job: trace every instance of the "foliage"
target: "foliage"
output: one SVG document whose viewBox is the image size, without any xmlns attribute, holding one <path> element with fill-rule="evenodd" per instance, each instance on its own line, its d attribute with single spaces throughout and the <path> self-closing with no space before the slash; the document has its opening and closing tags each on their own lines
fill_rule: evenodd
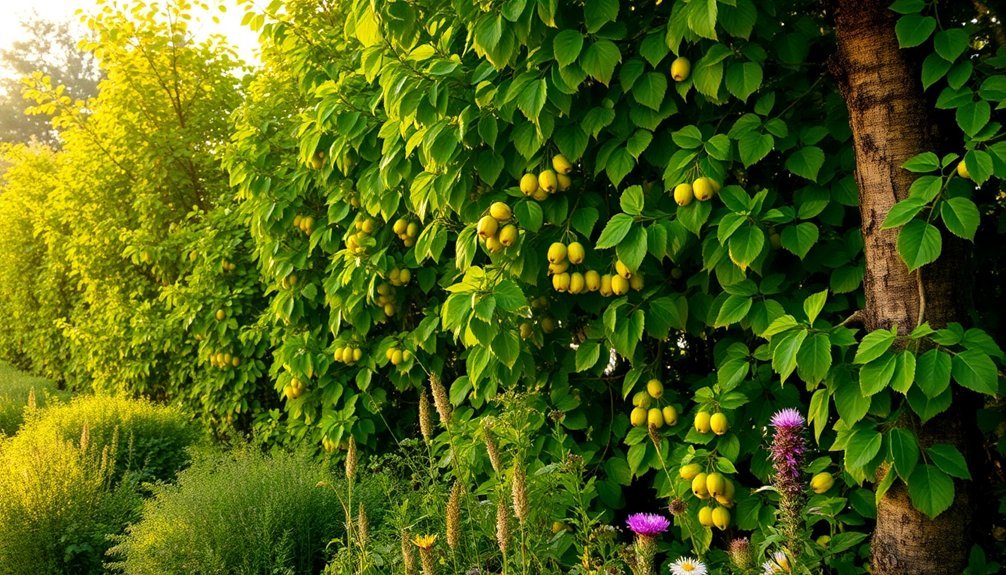
<svg viewBox="0 0 1006 575">
<path fill-rule="evenodd" d="M 96 575 L 103 573 L 102 565 L 105 551 L 109 546 L 108 536 L 119 532 L 136 517 L 141 499 L 133 477 L 117 482 L 113 480 L 119 445 L 115 443 L 102 445 L 65 440 L 50 431 L 32 435 L 30 441 L 17 437 L 0 444 L 0 546 L 0 559 L 4 572 L 13 575 L 61 575 L 65 573 Z"/>
<path fill-rule="evenodd" d="M 325 467 L 302 454 L 277 453 L 267 456 L 247 448 L 224 455 L 213 453 L 205 454 L 179 476 L 176 484 L 154 487 L 154 496 L 145 503 L 142 519 L 129 527 L 110 553 L 112 570 L 130 575 L 191 573 L 197 575 L 224 573 L 243 575 L 274 573 L 305 574 L 317 573 L 323 561 L 326 542 L 340 530 L 340 506 L 334 492 L 318 484 L 332 479 Z M 369 497 L 375 501 L 379 495 L 374 490 Z"/>
<path fill-rule="evenodd" d="M 67 397 L 66 393 L 57 389 L 53 383 L 43 378 L 30 376 L 20 372 L 8 365 L 0 363 L 0 436 L 7 435 L 13 435 L 23 423 L 26 411 L 44 407 L 49 404 L 64 401 Z"/>
<path fill-rule="evenodd" d="M 43 445 L 55 438 L 80 447 L 91 445 L 97 453 L 118 446 L 114 465 L 109 472 L 111 480 L 119 481 L 127 474 L 135 476 L 137 480 L 169 480 L 188 463 L 187 448 L 198 439 L 198 431 L 187 423 L 185 416 L 176 409 L 155 405 L 146 401 L 100 396 L 79 396 L 70 402 L 31 412 L 18 434 L 10 440 L 10 450 L 28 452 L 35 445 Z"/>
</svg>

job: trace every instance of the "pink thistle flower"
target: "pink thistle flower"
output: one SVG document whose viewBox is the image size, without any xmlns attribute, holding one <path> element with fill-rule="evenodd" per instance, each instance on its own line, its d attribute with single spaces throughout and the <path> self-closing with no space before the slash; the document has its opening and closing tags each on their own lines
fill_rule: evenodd
<svg viewBox="0 0 1006 575">
<path fill-rule="evenodd" d="M 626 522 L 630 529 L 637 535 L 649 537 L 653 537 L 664 532 L 669 528 L 670 524 L 669 520 L 662 515 L 649 513 L 637 513 L 629 516 Z"/>
<path fill-rule="evenodd" d="M 780 496 L 780 523 L 790 552 L 794 553 L 797 548 L 797 538 L 802 517 L 804 497 L 804 487 L 802 479 L 802 464 L 807 447 L 804 435 L 804 418 L 797 410 L 789 408 L 778 411 L 771 419 L 771 424 L 775 429 L 771 447 L 771 458 L 774 469 L 774 484 Z"/>
</svg>

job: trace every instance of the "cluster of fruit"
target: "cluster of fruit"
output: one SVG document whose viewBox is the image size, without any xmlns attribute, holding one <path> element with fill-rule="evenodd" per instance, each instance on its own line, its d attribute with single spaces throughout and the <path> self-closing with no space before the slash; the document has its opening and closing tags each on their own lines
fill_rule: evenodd
<svg viewBox="0 0 1006 575">
<path fill-rule="evenodd" d="M 712 433 L 720 436 L 726 434 L 729 429 L 729 423 L 725 414 L 719 411 L 713 413 L 703 410 L 701 410 L 696 413 L 694 420 L 694 427 L 696 431 L 703 434 Z"/>
<path fill-rule="evenodd" d="M 536 316 L 540 316 L 538 324 L 544 334 L 551 334 L 557 326 L 554 318 L 547 314 L 549 304 L 548 299 L 544 296 L 540 296 L 531 300 L 529 306 Z M 534 324 L 530 321 L 524 321 L 519 326 L 519 330 L 521 338 L 526 340 L 532 338 L 534 334 Z"/>
<path fill-rule="evenodd" d="M 519 182 L 519 187 L 522 193 L 540 202 L 544 200 L 551 194 L 557 191 L 565 191 L 571 187 L 572 181 L 569 175 L 573 170 L 573 165 L 563 154 L 557 154 L 552 159 L 553 169 L 546 169 L 537 174 L 527 173 L 522 176 Z"/>
<path fill-rule="evenodd" d="M 296 399 L 303 395 L 306 388 L 302 381 L 297 378 L 293 378 L 283 389 L 283 395 L 289 400 Z"/>
<path fill-rule="evenodd" d="M 719 472 L 706 473 L 698 463 L 691 463 L 681 467 L 679 471 L 681 478 L 691 482 L 691 490 L 696 497 L 709 503 L 699 509 L 698 518 L 701 525 L 708 527 L 715 527 L 723 531 L 730 525 L 730 514 L 729 509 L 734 504 L 735 487 L 732 481 Z"/>
<path fill-rule="evenodd" d="M 389 273 L 388 278 L 391 285 L 399 287 L 406 285 L 411 281 L 411 271 L 407 268 L 403 268 L 393 267 Z"/>
<path fill-rule="evenodd" d="M 663 405 L 665 401 L 663 397 L 664 391 L 663 384 L 657 379 L 650 379 L 646 385 L 646 390 L 637 392 L 632 399 L 634 407 L 630 414 L 630 421 L 633 426 L 640 427 L 648 426 L 659 429 L 665 425 L 673 425 L 677 423 L 678 413 L 675 407 L 669 404 Z"/>
<path fill-rule="evenodd" d="M 376 289 L 377 293 L 376 303 L 382 308 L 387 317 L 393 317 L 397 311 L 395 290 L 393 286 L 394 282 L 393 279 L 391 284 L 387 283 L 382 283 L 378 285 Z M 412 276 L 408 270 L 401 270 L 398 276 L 400 282 L 403 274 L 405 273 L 406 281 Z M 396 285 L 404 285 L 404 283 L 397 283 Z"/>
<path fill-rule="evenodd" d="M 415 243 L 419 233 L 419 223 L 415 221 L 411 221 L 407 218 L 403 217 L 395 221 L 393 225 L 393 231 L 403 243 L 405 247 L 412 247 Z"/>
<path fill-rule="evenodd" d="M 392 365 L 396 366 L 411 359 L 412 353 L 407 349 L 398 348 L 397 345 L 388 348 L 385 355 Z"/>
<path fill-rule="evenodd" d="M 548 272 L 552 277 L 553 288 L 558 292 L 576 294 L 591 292 L 599 292 L 602 296 L 623 295 L 631 288 L 637 291 L 644 289 L 644 281 L 641 275 L 633 272 L 619 259 L 615 264 L 615 274 L 601 274 L 595 270 L 569 272 L 569 266 L 581 264 L 585 257 L 585 249 L 581 243 L 573 242 L 567 245 L 560 242 L 554 242 L 549 248 L 547 255 L 549 263 Z"/>
<path fill-rule="evenodd" d="M 366 240 L 377 230 L 378 224 L 377 220 L 361 213 L 354 218 L 354 226 L 355 232 L 350 234 L 346 239 L 346 246 L 349 251 L 356 255 L 363 255 L 366 251 Z"/>
<path fill-rule="evenodd" d="M 231 271 L 235 270 L 237 266 L 234 263 L 227 260 L 223 260 L 222 267 L 223 271 Z"/>
<path fill-rule="evenodd" d="M 363 354 L 361 349 L 352 344 L 348 344 L 348 345 L 336 348 L 334 355 L 336 361 L 349 365 L 355 364 L 361 359 Z"/>
<path fill-rule="evenodd" d="M 214 367 L 220 368 L 235 367 L 240 366 L 241 362 L 240 358 L 227 353 L 218 352 L 212 354 L 209 356 L 210 364 Z"/>
<path fill-rule="evenodd" d="M 515 224 L 511 223 L 512 210 L 505 202 L 494 202 L 490 207 L 487 214 L 483 215 L 478 221 L 476 230 L 479 237 L 485 244 L 486 248 L 492 253 L 496 253 L 517 242 L 519 235 L 519 231 Z"/>
<path fill-rule="evenodd" d="M 314 218 L 311 216 L 302 216 L 299 214 L 294 217 L 293 226 L 298 229 L 303 233 L 307 235 L 311 234 L 313 230 Z"/>
<path fill-rule="evenodd" d="M 687 206 L 695 199 L 701 202 L 710 200 L 721 188 L 720 184 L 713 178 L 703 176 L 698 178 L 691 183 L 684 182 L 677 185 L 673 191 L 674 198 L 676 203 L 681 206 Z"/>
</svg>

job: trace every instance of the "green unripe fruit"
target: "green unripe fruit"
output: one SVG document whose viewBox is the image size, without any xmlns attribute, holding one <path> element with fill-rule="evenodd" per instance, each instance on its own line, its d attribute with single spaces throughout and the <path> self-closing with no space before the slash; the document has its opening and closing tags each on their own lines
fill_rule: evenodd
<svg viewBox="0 0 1006 575">
<path fill-rule="evenodd" d="M 639 391 L 634 394 L 632 401 L 633 405 L 637 407 L 641 407 L 648 408 L 651 403 L 651 397 L 644 391 Z"/>
</svg>

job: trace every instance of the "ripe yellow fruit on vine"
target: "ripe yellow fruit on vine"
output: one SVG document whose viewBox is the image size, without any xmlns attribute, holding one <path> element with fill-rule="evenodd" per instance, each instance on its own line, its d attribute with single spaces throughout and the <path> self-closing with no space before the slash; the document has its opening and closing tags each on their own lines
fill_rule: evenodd
<svg viewBox="0 0 1006 575">
<path fill-rule="evenodd" d="M 572 185 L 572 179 L 568 176 L 559 172 L 557 175 L 558 191 L 565 191 L 569 189 Z"/>
<path fill-rule="evenodd" d="M 509 220 L 512 216 L 512 210 L 505 202 L 494 202 L 489 209 L 489 214 L 500 223 L 503 223 Z"/>
<path fill-rule="evenodd" d="M 633 426 L 638 427 L 646 426 L 648 413 L 646 409 L 641 407 L 636 407 L 631 411 L 630 416 L 630 422 Z"/>
<path fill-rule="evenodd" d="M 615 262 L 615 270 L 618 275 L 624 279 L 628 280 L 632 277 L 632 273 L 630 269 L 620 259 Z"/>
<path fill-rule="evenodd" d="M 700 499 L 706 499 L 710 497 L 707 487 L 707 473 L 701 472 L 693 477 L 691 484 L 693 494 Z"/>
<path fill-rule="evenodd" d="M 611 277 L 611 292 L 615 295 L 623 295 L 627 293 L 629 288 L 629 281 L 620 275 L 615 275 Z"/>
<path fill-rule="evenodd" d="M 710 424 L 711 414 L 705 411 L 700 411 L 695 415 L 694 422 L 694 427 L 697 432 L 705 434 L 710 432 Z"/>
<path fill-rule="evenodd" d="M 387 317 L 391 317 L 395 315 L 396 309 L 393 303 L 388 303 L 383 306 L 384 313 Z"/>
<path fill-rule="evenodd" d="M 352 357 L 354 362 L 360 361 L 362 357 L 362 350 L 359 348 L 354 348 L 352 353 L 353 353 Z"/>
<path fill-rule="evenodd" d="M 725 477 L 719 472 L 709 473 L 706 479 L 706 489 L 711 496 L 719 495 L 725 493 Z"/>
<path fill-rule="evenodd" d="M 407 361 L 412 358 L 412 353 L 407 349 L 402 350 L 402 357 L 403 361 Z"/>
<path fill-rule="evenodd" d="M 672 426 L 676 424 L 678 415 L 675 407 L 670 405 L 662 407 L 663 418 L 664 418 L 666 424 Z"/>
<path fill-rule="evenodd" d="M 659 399 L 663 395 L 664 389 L 662 382 L 658 379 L 653 378 L 649 380 L 646 385 L 646 391 L 651 397 L 655 399 Z"/>
<path fill-rule="evenodd" d="M 647 392 L 643 391 L 638 391 L 633 396 L 632 402 L 634 406 L 648 408 L 651 403 L 651 398 Z"/>
<path fill-rule="evenodd" d="M 675 202 L 680 206 L 687 206 L 692 202 L 695 196 L 694 195 L 692 185 L 688 183 L 681 183 L 674 187 L 673 195 Z"/>
<path fill-rule="evenodd" d="M 710 418 L 709 427 L 717 435 L 723 435 L 729 430 L 729 424 L 726 415 L 721 412 L 715 412 Z"/>
<path fill-rule="evenodd" d="M 294 217 L 293 221 L 293 225 L 294 227 L 299 229 L 301 227 L 302 219 L 302 215 L 298 214 Z"/>
<path fill-rule="evenodd" d="M 215 314 L 215 318 L 219 321 L 221 321 L 225 318 L 225 314 L 224 310 L 220 309 L 218 309 Z"/>
<path fill-rule="evenodd" d="M 547 193 L 552 193 L 557 190 L 558 184 L 556 173 L 552 170 L 543 170 L 538 177 L 538 184 L 539 188 Z"/>
<path fill-rule="evenodd" d="M 532 198 L 539 202 L 543 201 L 548 198 L 548 194 L 544 189 L 539 188 L 532 194 Z"/>
<path fill-rule="evenodd" d="M 658 408 L 649 408 L 647 416 L 647 421 L 648 425 L 655 428 L 660 428 L 664 426 L 664 422 L 661 410 Z"/>
<path fill-rule="evenodd" d="M 552 159 L 552 165 L 555 171 L 559 174 L 570 174 L 573 170 L 573 165 L 563 154 L 557 154 Z"/>
<path fill-rule="evenodd" d="M 834 476 L 828 472 L 822 472 L 813 476 L 810 483 L 811 489 L 818 494 L 822 494 L 831 489 L 834 484 Z"/>
<path fill-rule="evenodd" d="M 559 292 L 565 292 L 569 289 L 570 283 L 570 276 L 568 272 L 562 272 L 564 273 L 557 274 L 552 277 L 552 281 L 554 289 Z"/>
<path fill-rule="evenodd" d="M 526 173 L 521 177 L 519 185 L 521 191 L 524 195 L 529 196 L 533 195 L 538 189 L 538 178 L 532 173 Z"/>
<path fill-rule="evenodd" d="M 688 78 L 691 70 L 691 65 L 690 60 L 684 57 L 678 57 L 672 62 L 671 69 L 671 75 L 674 80 L 678 82 L 683 81 Z"/>
<path fill-rule="evenodd" d="M 400 235 L 406 234 L 408 227 L 408 221 L 403 218 L 399 218 L 393 225 L 393 230 L 395 234 Z"/>
<path fill-rule="evenodd" d="M 233 357 L 231 361 L 231 365 L 234 367 L 239 367 L 241 363 L 241 359 L 238 357 Z"/>
<path fill-rule="evenodd" d="M 730 523 L 730 512 L 724 507 L 716 507 L 712 512 L 712 521 L 716 528 L 722 531 L 728 527 Z"/>
<path fill-rule="evenodd" d="M 499 225 L 497 220 L 490 215 L 486 215 L 479 220 L 477 226 L 477 234 L 484 240 L 496 235 Z"/>
<path fill-rule="evenodd" d="M 613 292 L 612 289 L 612 284 L 613 276 L 609 274 L 605 274 L 600 277 L 600 284 L 599 291 L 602 296 L 607 297 L 611 296 Z"/>
<path fill-rule="evenodd" d="M 720 494 L 715 495 L 714 498 L 718 503 L 726 507 L 731 507 L 733 504 L 733 500 L 735 492 L 735 488 L 733 482 L 728 479 L 724 479 L 724 492 Z"/>
<path fill-rule="evenodd" d="M 567 259 L 559 263 L 549 264 L 548 269 L 550 274 L 554 274 L 563 273 L 567 271 L 569 267 L 569 263 Z"/>
<path fill-rule="evenodd" d="M 508 247 L 514 244 L 518 237 L 518 228 L 513 224 L 507 224 L 499 231 L 499 241 L 503 246 Z"/>
<path fill-rule="evenodd" d="M 410 222 L 407 227 L 406 234 L 409 238 L 413 238 L 413 239 L 417 237 L 419 232 L 419 224 L 416 222 Z"/>
<path fill-rule="evenodd" d="M 567 257 L 571 264 L 577 265 L 583 262 L 585 255 L 585 247 L 579 242 L 572 242 L 567 247 Z"/>
<path fill-rule="evenodd" d="M 570 273 L 570 282 L 568 291 L 572 294 L 579 294 L 585 292 L 585 279 L 582 273 L 578 272 Z"/>
<path fill-rule="evenodd" d="M 718 185 L 710 178 L 704 176 L 695 180 L 692 185 L 693 192 L 696 199 L 700 201 L 706 201 L 712 198 L 716 191 Z"/>
<path fill-rule="evenodd" d="M 629 281 L 630 288 L 635 291 L 641 291 L 645 287 L 645 283 L 642 275 L 638 273 L 633 274 Z"/>
<path fill-rule="evenodd" d="M 968 180 L 972 179 L 965 162 L 963 159 L 957 164 L 956 170 L 958 175 L 963 178 Z"/>
<path fill-rule="evenodd" d="M 567 249 L 565 245 L 560 242 L 555 242 L 550 245 L 547 255 L 547 258 L 550 263 L 557 264 L 563 262 L 567 259 Z"/>
<path fill-rule="evenodd" d="M 399 276 L 399 281 L 400 285 L 404 285 L 408 284 L 411 279 L 411 273 L 409 269 L 401 269 Z"/>
<path fill-rule="evenodd" d="M 376 228 L 376 223 L 374 219 L 368 218 L 362 222 L 360 230 L 367 234 L 372 234 Z"/>
<path fill-rule="evenodd" d="M 314 220 L 312 216 L 306 216 L 302 221 L 302 230 L 306 233 L 310 234 L 313 228 Z"/>
<path fill-rule="evenodd" d="M 395 350 L 393 351 L 391 359 L 391 363 L 396 366 L 400 364 L 403 360 L 403 355 L 401 350 Z"/>
<path fill-rule="evenodd" d="M 589 270 L 584 274 L 586 289 L 590 292 L 594 292 L 600 290 L 601 281 L 601 277 L 599 273 L 595 270 Z"/>
<path fill-rule="evenodd" d="M 524 322 L 520 324 L 519 329 L 520 336 L 522 339 L 526 339 L 530 338 L 533 334 L 533 326 L 528 322 Z"/>
<path fill-rule="evenodd" d="M 488 250 L 492 253 L 497 253 L 505 247 L 500 240 L 499 237 L 494 235 L 487 238 L 486 241 L 486 246 Z"/>
<path fill-rule="evenodd" d="M 679 472 L 681 478 L 689 481 L 693 479 L 700 473 L 702 468 L 699 464 L 695 463 L 689 463 L 691 464 L 684 465 L 680 467 Z"/>
<path fill-rule="evenodd" d="M 713 512 L 712 507 L 705 506 L 699 509 L 698 515 L 698 519 L 700 524 L 705 527 L 711 527 L 714 525 L 712 516 Z"/>
<path fill-rule="evenodd" d="M 386 358 L 390 361 L 393 355 L 396 350 L 395 348 L 388 348 L 386 351 Z"/>
</svg>

